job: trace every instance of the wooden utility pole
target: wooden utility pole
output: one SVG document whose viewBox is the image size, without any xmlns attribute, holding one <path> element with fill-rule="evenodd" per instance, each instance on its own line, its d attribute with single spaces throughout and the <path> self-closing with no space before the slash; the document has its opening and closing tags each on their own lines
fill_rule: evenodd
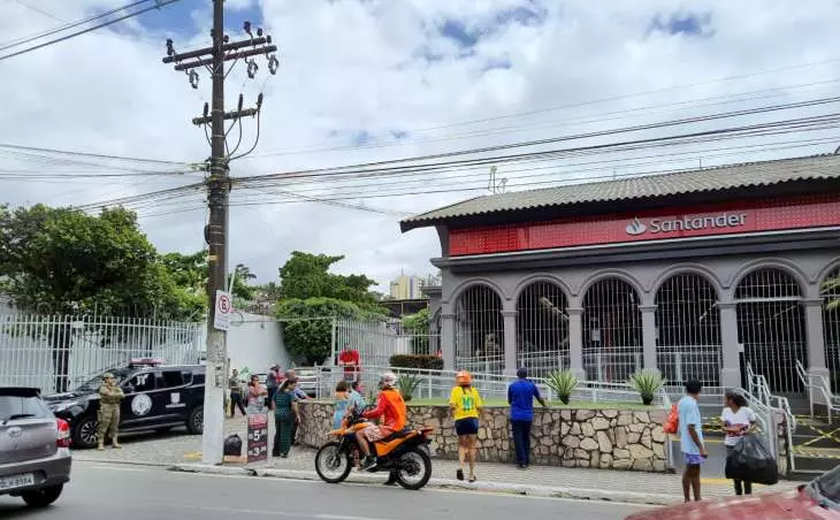
<svg viewBox="0 0 840 520">
<path fill-rule="evenodd" d="M 238 110 L 225 113 L 224 85 L 227 76 L 226 63 L 232 61 L 234 66 L 240 60 L 246 60 L 248 77 L 254 77 L 258 68 L 253 56 L 267 56 L 269 72 L 275 74 L 279 63 L 274 53 L 278 48 L 271 44 L 271 38 L 258 29 L 256 37 L 252 32 L 250 22 L 245 23 L 244 30 L 251 38 L 231 42 L 224 31 L 224 0 L 213 0 L 213 13 L 212 46 L 180 54 L 174 51 L 172 39 L 166 42 L 167 56 L 163 58 L 163 63 L 175 63 L 175 71 L 185 71 L 193 88 L 197 88 L 199 79 L 196 69 L 209 68 L 212 80 L 212 100 L 210 108 L 205 104 L 203 116 L 192 119 L 193 124 L 210 128 L 211 155 L 206 164 L 209 214 L 209 221 L 205 229 L 205 239 L 209 248 L 208 265 L 208 299 L 206 380 L 203 413 L 202 462 L 209 464 L 221 464 L 223 457 L 223 436 L 225 397 L 227 386 L 227 362 L 226 327 L 215 328 L 217 293 L 227 291 L 227 258 L 229 219 L 229 196 L 232 185 L 229 166 L 230 161 L 246 155 L 256 147 L 256 143 L 245 154 L 235 155 L 242 140 L 229 152 L 226 140 L 226 121 L 241 125 L 242 117 L 256 117 L 258 126 L 263 94 L 258 97 L 255 108 L 243 109 L 243 97 L 240 93 Z"/>
</svg>

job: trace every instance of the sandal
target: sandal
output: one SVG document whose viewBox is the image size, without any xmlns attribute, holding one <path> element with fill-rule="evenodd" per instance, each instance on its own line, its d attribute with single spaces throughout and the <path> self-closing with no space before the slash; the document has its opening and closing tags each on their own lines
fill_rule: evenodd
<svg viewBox="0 0 840 520">
<path fill-rule="evenodd" d="M 478 479 L 474 476 L 472 476 L 471 478 L 470 476 L 469 482 L 471 483 L 475 483 L 477 480 Z"/>
<path fill-rule="evenodd" d="M 456 472 L 456 476 L 457 480 L 462 481 L 464 480 L 464 474 L 462 469 L 458 469 Z"/>
</svg>

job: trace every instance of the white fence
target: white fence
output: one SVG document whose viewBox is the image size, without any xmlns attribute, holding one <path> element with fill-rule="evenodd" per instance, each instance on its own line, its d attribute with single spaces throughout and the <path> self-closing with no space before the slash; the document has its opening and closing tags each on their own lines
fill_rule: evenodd
<svg viewBox="0 0 840 520">
<path fill-rule="evenodd" d="M 22 314 L 0 314 L 0 385 L 39 387 L 45 393 L 65 391 L 106 369 L 122 365 L 132 358 L 149 357 L 160 358 L 171 364 L 197 363 L 203 340 L 200 324 L 155 321 L 139 319 L 90 316 L 49 316 Z"/>
<path fill-rule="evenodd" d="M 333 324 L 333 340 L 332 358 L 334 363 L 337 353 L 342 351 L 345 345 L 359 351 L 362 365 L 389 366 L 392 355 L 437 355 L 440 351 L 440 337 L 436 334 L 413 334 L 409 331 L 403 330 L 398 323 L 384 322 L 360 322 L 348 320 L 335 320 Z"/>
</svg>

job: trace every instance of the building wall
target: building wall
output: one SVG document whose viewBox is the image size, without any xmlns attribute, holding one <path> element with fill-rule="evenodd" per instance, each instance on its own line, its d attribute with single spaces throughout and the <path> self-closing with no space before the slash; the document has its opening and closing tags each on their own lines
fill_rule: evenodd
<svg viewBox="0 0 840 520">
<path fill-rule="evenodd" d="M 423 297 L 421 290 L 424 285 L 425 281 L 422 277 L 414 276 L 401 275 L 391 282 L 390 287 L 390 296 L 395 299 L 402 300 L 419 299 Z"/>
<path fill-rule="evenodd" d="M 227 345 L 231 368 L 246 369 L 252 373 L 266 373 L 271 365 L 278 364 L 283 368 L 291 366 L 292 358 L 284 342 L 282 331 L 282 324 L 273 319 L 265 316 L 246 313 L 242 313 L 242 320 L 234 319 L 228 334 Z"/>
</svg>

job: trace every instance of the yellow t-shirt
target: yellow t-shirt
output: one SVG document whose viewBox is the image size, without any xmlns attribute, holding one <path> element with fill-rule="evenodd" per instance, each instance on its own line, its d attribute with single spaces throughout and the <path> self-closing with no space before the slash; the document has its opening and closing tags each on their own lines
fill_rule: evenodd
<svg viewBox="0 0 840 520">
<path fill-rule="evenodd" d="M 471 387 L 466 390 L 463 387 L 457 386 L 452 389 L 449 402 L 454 409 L 454 417 L 455 421 L 467 418 L 479 418 L 478 410 L 482 405 L 482 401 L 479 393 L 476 388 Z"/>
</svg>

